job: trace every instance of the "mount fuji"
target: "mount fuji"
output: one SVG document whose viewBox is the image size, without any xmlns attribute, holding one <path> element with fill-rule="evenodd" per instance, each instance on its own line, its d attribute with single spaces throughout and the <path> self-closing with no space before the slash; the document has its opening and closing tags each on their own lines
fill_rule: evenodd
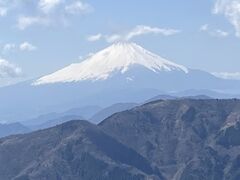
<svg viewBox="0 0 240 180">
<path fill-rule="evenodd" d="M 117 43 L 97 53 L 88 59 L 80 63 L 76 64 L 72 64 L 69 66 L 52 74 L 43 77 L 39 79 L 35 82 L 35 85 L 63 82 L 77 82 L 90 80 L 91 81 L 105 80 L 109 79 L 114 76 L 128 74 L 137 67 L 146 69 L 144 70 L 156 74 L 163 72 L 167 72 L 176 71 L 184 73 L 188 73 L 188 69 L 186 67 L 174 63 L 164 59 L 159 56 L 152 53 L 146 50 L 140 46 L 134 43 Z M 134 76 L 126 78 L 126 80 L 133 80 Z"/>
<path fill-rule="evenodd" d="M 99 52 L 79 63 L 72 64 L 51 74 L 29 81 L 6 87 L 0 88 L 0 99 L 2 103 L 0 105 L 0 121 L 19 121 L 34 117 L 41 114 L 52 112 L 60 112 L 72 108 L 93 105 L 97 105 L 102 107 L 111 105 L 115 103 L 120 103 L 128 102 L 135 103 L 142 102 L 155 96 L 163 93 L 175 91 L 182 91 L 192 89 L 225 90 L 240 90 L 240 81 L 224 80 L 216 77 L 207 72 L 199 70 L 194 70 L 167 60 L 149 51 L 134 43 L 123 42 L 114 44 Z"/>
</svg>

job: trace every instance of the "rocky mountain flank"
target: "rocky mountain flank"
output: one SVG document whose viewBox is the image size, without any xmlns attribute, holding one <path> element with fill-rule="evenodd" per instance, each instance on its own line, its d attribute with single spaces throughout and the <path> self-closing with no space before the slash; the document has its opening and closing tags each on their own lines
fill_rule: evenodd
<svg viewBox="0 0 240 180">
<path fill-rule="evenodd" d="M 117 180 L 146 179 L 159 180 L 163 179 L 170 180 L 236 180 L 240 179 L 240 100 L 217 100 L 211 99 L 201 100 L 179 99 L 177 100 L 162 100 L 151 102 L 141 106 L 123 112 L 117 113 L 106 119 L 98 125 L 94 125 L 84 121 L 71 121 L 55 127 L 27 134 L 8 137 L 0 139 L 0 179 L 7 179 L 30 180 L 34 179 L 69 180 L 81 179 L 88 180 L 108 180 L 113 179 Z"/>
</svg>

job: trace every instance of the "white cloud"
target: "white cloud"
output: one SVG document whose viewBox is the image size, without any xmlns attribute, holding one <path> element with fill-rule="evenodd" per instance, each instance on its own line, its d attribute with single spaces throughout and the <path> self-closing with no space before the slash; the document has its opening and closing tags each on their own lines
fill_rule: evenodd
<svg viewBox="0 0 240 180">
<path fill-rule="evenodd" d="M 105 38 L 108 43 L 112 43 L 120 40 L 124 38 L 119 34 L 112 34 L 114 35 L 105 36 Z"/>
<path fill-rule="evenodd" d="M 33 45 L 28 42 L 22 42 L 24 43 L 20 44 L 19 49 L 22 51 L 33 51 L 37 49 L 37 47 Z"/>
<path fill-rule="evenodd" d="M 20 68 L 17 66 L 11 63 L 4 59 L 1 59 L 0 57 L 0 78 L 12 78 L 21 76 L 22 72 L 21 68 Z"/>
<path fill-rule="evenodd" d="M 57 6 L 61 3 L 61 0 L 40 0 L 38 4 L 39 8 L 45 13 L 49 13 L 50 12 Z"/>
<path fill-rule="evenodd" d="M 225 31 L 218 29 L 214 30 L 216 31 L 211 32 L 213 36 L 220 37 L 225 37 L 229 36 L 229 33 Z"/>
<path fill-rule="evenodd" d="M 181 30 L 172 29 L 168 29 L 164 28 L 152 27 L 143 25 L 139 25 L 129 31 L 125 33 L 114 34 L 110 35 L 102 35 L 101 38 L 96 39 L 96 40 L 94 41 L 99 40 L 103 37 L 107 42 L 112 43 L 118 41 L 129 41 L 138 36 L 141 36 L 149 34 L 155 34 L 165 36 L 169 36 L 174 35 L 181 32 L 179 31 Z"/>
<path fill-rule="evenodd" d="M 208 31 L 209 27 L 209 25 L 207 24 L 205 24 L 200 27 L 200 31 Z"/>
<path fill-rule="evenodd" d="M 75 1 L 77 2 L 73 2 L 73 3 L 66 6 L 65 8 L 66 12 L 72 14 L 76 14 L 81 13 L 79 14 L 87 13 L 93 11 L 93 7 L 90 5 L 86 3 L 84 3 L 80 1 Z"/>
<path fill-rule="evenodd" d="M 236 32 L 236 36 L 239 37 L 240 37 L 240 0 L 216 0 L 216 2 L 213 11 L 214 14 L 221 14 L 225 16 L 228 20 L 234 27 Z"/>
<path fill-rule="evenodd" d="M 18 8 L 21 8 L 24 3 L 28 3 L 31 1 L 25 0 L 0 0 L 0 17 L 7 16 L 10 11 L 13 11 Z"/>
<path fill-rule="evenodd" d="M 20 16 L 17 21 L 17 27 L 21 30 L 23 30 L 33 25 L 47 25 L 49 24 L 49 20 L 44 18 L 38 17 L 24 16 Z"/>
<path fill-rule="evenodd" d="M 3 7 L 0 7 L 0 18 L 2 16 L 6 16 L 7 14 L 7 8 Z"/>
<path fill-rule="evenodd" d="M 223 31 L 225 30 L 217 29 L 213 29 L 209 26 L 211 25 L 206 24 L 202 26 L 201 25 L 200 30 L 201 32 L 205 32 L 211 36 L 216 37 L 222 38 L 225 37 L 229 36 L 229 32 Z"/>
<path fill-rule="evenodd" d="M 27 42 L 24 42 L 18 45 L 14 43 L 8 43 L 4 45 L 2 49 L 4 54 L 5 53 L 6 53 L 10 51 L 14 51 L 18 50 L 23 51 L 33 51 L 37 49 L 37 47 L 26 41 Z"/>
<path fill-rule="evenodd" d="M 166 36 L 174 35 L 180 32 L 179 30 L 173 29 L 169 29 L 154 27 L 147 26 L 143 25 L 138 25 L 140 26 L 136 26 L 134 29 L 127 33 L 128 34 L 124 37 L 126 40 L 130 40 L 135 37 L 147 34 L 157 34 L 161 35 Z"/>
<path fill-rule="evenodd" d="M 93 12 L 94 8 L 91 5 L 80 0 L 37 0 L 33 1 L 29 0 L 0 0 L 0 16 L 7 16 L 8 12 L 12 12 L 16 11 L 15 15 L 21 15 L 17 19 L 16 27 L 21 30 L 24 30 L 29 27 L 35 25 L 47 26 L 54 25 L 68 25 L 70 21 L 73 16 L 79 16 L 88 13 Z"/>
<path fill-rule="evenodd" d="M 5 52 L 10 51 L 16 48 L 16 45 L 13 43 L 8 43 L 4 45 L 3 48 L 4 53 Z"/>
<path fill-rule="evenodd" d="M 224 79 L 225 79 L 240 80 L 240 72 L 216 72 L 212 73 L 214 76 Z"/>
<path fill-rule="evenodd" d="M 98 34 L 89 36 L 87 39 L 88 41 L 92 42 L 97 41 L 101 39 L 103 37 L 101 33 Z"/>
</svg>

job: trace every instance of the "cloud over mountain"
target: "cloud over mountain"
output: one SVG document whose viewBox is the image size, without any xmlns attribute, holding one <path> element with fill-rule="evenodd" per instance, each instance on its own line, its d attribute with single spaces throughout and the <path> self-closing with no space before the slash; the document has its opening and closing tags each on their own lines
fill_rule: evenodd
<svg viewBox="0 0 240 180">
<path fill-rule="evenodd" d="M 124 33 L 117 33 L 113 34 L 103 35 L 100 33 L 99 33 L 94 36 L 89 36 L 87 40 L 90 41 L 97 41 L 103 39 L 109 43 L 112 43 L 118 41 L 129 41 L 136 37 L 145 35 L 152 34 L 164 36 L 169 36 L 174 35 L 181 32 L 177 29 L 167 28 L 153 27 L 145 25 L 138 25 L 131 29 L 129 30 Z"/>
<path fill-rule="evenodd" d="M 217 77 L 225 79 L 229 79 L 240 80 L 240 72 L 212 72 L 214 73 L 211 73 Z"/>
</svg>

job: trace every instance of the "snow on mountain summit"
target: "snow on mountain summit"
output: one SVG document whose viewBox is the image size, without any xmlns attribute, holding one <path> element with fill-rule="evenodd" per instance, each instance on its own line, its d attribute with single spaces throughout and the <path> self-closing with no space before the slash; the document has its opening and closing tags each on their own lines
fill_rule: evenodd
<svg viewBox="0 0 240 180">
<path fill-rule="evenodd" d="M 176 64 L 148 51 L 140 46 L 134 43 L 127 43 L 118 43 L 114 44 L 107 48 L 95 54 L 84 61 L 79 63 L 72 64 L 52 74 L 44 76 L 36 81 L 33 85 L 38 85 L 54 83 L 61 82 L 75 82 L 87 80 L 95 81 L 98 80 L 105 80 L 112 76 L 112 72 L 119 72 L 123 74 L 129 70 L 135 65 L 139 65 L 144 67 L 156 73 L 163 71 L 181 71 L 188 74 L 188 69 L 181 65 Z"/>
</svg>

